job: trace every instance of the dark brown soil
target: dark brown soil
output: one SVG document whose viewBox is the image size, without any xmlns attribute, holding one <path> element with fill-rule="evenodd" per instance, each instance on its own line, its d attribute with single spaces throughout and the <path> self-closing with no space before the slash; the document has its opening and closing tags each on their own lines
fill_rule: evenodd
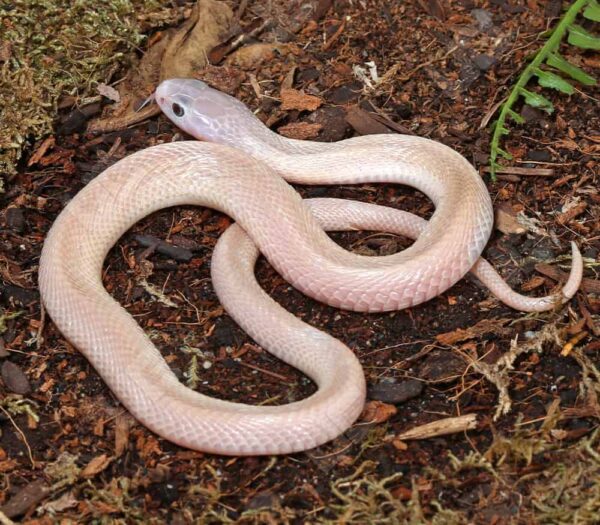
<svg viewBox="0 0 600 525">
<path fill-rule="evenodd" d="M 243 28 L 257 18 L 272 18 L 274 28 L 255 38 L 266 43 L 276 37 L 294 47 L 294 52 L 276 54 L 250 67 L 220 63 L 224 76 L 245 78 L 234 92 L 276 130 L 298 134 L 298 123 L 320 124 L 315 140 L 336 140 L 373 130 L 404 130 L 453 146 L 480 170 L 497 207 L 538 220 L 538 233 L 494 233 L 484 254 L 516 290 L 544 296 L 558 283 L 537 271 L 535 265 L 569 253 L 569 241 L 575 240 L 586 257 L 588 284 L 563 310 L 527 316 L 499 303 L 470 276 L 441 296 L 421 306 L 396 313 L 369 315 L 337 310 L 311 300 L 290 287 L 263 259 L 256 268 L 259 281 L 284 308 L 343 341 L 359 355 L 373 399 L 397 406 L 397 413 L 381 424 L 363 420 L 338 439 L 316 450 L 274 458 L 225 458 L 184 450 L 158 437 L 131 419 L 84 357 L 67 342 L 41 311 L 35 275 L 45 234 L 67 202 L 98 173 L 127 154 L 170 139 L 178 131 L 162 116 L 131 129 L 98 136 L 66 129 L 40 163 L 22 168 L 1 198 L 0 262 L 3 348 L 0 417 L 0 511 L 28 523 L 134 522 L 353 523 L 499 523 L 570 522 L 571 513 L 558 518 L 549 502 L 537 506 L 545 478 L 556 508 L 570 508 L 556 487 L 557 477 L 542 475 L 552 464 L 595 463 L 576 447 L 586 438 L 597 455 L 598 385 L 600 299 L 592 292 L 600 261 L 599 131 L 598 88 L 583 87 L 571 97 L 544 89 L 557 110 L 551 115 L 518 105 L 528 122 L 513 127 L 503 146 L 516 157 L 510 165 L 531 169 L 527 174 L 504 173 L 492 184 L 486 171 L 490 135 L 483 118 L 505 97 L 528 58 L 541 46 L 540 33 L 554 24 L 560 2 L 458 1 L 318 1 L 316 19 L 301 16 L 302 2 L 272 2 L 250 1 L 240 21 Z M 211 249 L 231 220 L 209 209 L 177 208 L 157 213 L 134 226 L 107 255 L 104 278 L 107 289 L 133 314 L 183 381 L 189 380 L 192 358 L 197 360 L 197 390 L 215 397 L 248 403 L 282 404 L 308 396 L 315 388 L 311 381 L 255 345 L 222 310 L 210 283 Z M 298 188 L 304 196 L 336 196 L 393 205 L 426 217 L 434 210 L 427 198 L 410 188 L 383 186 Z M 517 358 L 513 369 L 501 372 L 509 382 L 512 410 L 494 421 L 499 390 L 472 362 L 492 365 L 515 344 L 522 344 L 552 326 L 561 337 Z M 398 439 L 400 433 L 426 423 L 463 414 L 478 414 L 476 430 L 412 441 Z M 409 241 L 385 234 L 341 233 L 332 236 L 340 245 L 376 256 L 405 248 Z M 280 88 L 294 67 L 292 88 L 320 97 L 324 104 L 314 111 L 280 110 Z M 380 78 L 392 70 L 389 79 L 373 90 L 364 89 L 351 67 L 374 61 Z M 598 76 L 598 56 L 564 44 L 563 55 Z M 446 345 L 439 335 L 473 327 L 486 318 L 497 321 L 490 329 Z M 148 282 L 177 304 L 177 309 L 164 305 L 140 286 L 141 262 L 152 263 Z M 582 481 L 581 494 L 591 491 L 577 507 L 599 508 L 593 480 Z M 181 250 L 149 248 L 142 235 L 165 241 Z M 252 74 L 267 97 L 258 99 L 251 85 Z M 576 337 L 572 354 L 560 355 L 565 343 Z M 74 110 L 59 115 L 62 124 L 72 121 Z M 564 216 L 577 205 L 580 213 Z"/>
</svg>

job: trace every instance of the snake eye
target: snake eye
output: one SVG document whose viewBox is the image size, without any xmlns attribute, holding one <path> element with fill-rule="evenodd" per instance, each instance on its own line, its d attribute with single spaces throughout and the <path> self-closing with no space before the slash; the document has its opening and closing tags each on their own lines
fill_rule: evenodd
<svg viewBox="0 0 600 525">
<path fill-rule="evenodd" d="M 173 103 L 172 106 L 172 110 L 176 117 L 181 117 L 183 116 L 185 112 L 183 107 L 177 103 Z"/>
</svg>

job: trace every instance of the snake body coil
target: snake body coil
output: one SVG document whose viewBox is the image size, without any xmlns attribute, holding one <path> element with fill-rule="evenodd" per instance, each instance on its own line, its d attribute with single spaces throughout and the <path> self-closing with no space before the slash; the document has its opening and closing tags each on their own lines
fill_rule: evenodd
<svg viewBox="0 0 600 525">
<path fill-rule="evenodd" d="M 283 139 L 264 127 L 243 104 L 195 80 L 167 80 L 158 87 L 155 98 L 167 115 L 192 135 L 223 144 L 188 141 L 159 145 L 131 155 L 108 168 L 77 195 L 56 220 L 45 243 L 40 263 L 40 288 L 47 311 L 64 335 L 85 354 L 114 393 L 139 421 L 167 439 L 190 448 L 222 454 L 273 454 L 304 450 L 326 442 L 343 432 L 358 417 L 365 400 L 365 379 L 355 355 L 340 342 L 296 319 L 273 301 L 258 286 L 252 273 L 258 249 L 290 283 L 314 298 L 342 308 L 363 311 L 385 311 L 417 305 L 447 290 L 471 269 L 505 301 L 524 310 L 546 310 L 574 295 L 581 278 L 581 259 L 575 247 L 571 278 L 560 294 L 544 298 L 526 298 L 511 291 L 487 263 L 479 258 L 490 234 L 493 220 L 492 204 L 482 180 L 465 159 L 447 147 L 425 139 L 396 135 L 358 137 L 334 144 L 305 143 Z M 213 399 L 182 386 L 135 320 L 109 296 L 101 283 L 102 264 L 108 250 L 132 224 L 158 209 L 185 204 L 213 207 L 231 216 L 236 222 L 217 244 L 211 272 L 219 298 L 238 323 L 262 346 L 311 377 L 320 389 L 306 400 L 277 407 L 255 407 Z M 421 190 L 433 200 L 437 210 L 429 222 L 399 210 L 332 199 L 303 200 L 286 181 L 310 184 L 342 184 L 382 182 L 408 184 Z M 329 239 L 322 229 L 377 229 L 417 237 L 415 244 L 401 253 L 383 257 L 364 257 L 346 251 Z"/>
</svg>

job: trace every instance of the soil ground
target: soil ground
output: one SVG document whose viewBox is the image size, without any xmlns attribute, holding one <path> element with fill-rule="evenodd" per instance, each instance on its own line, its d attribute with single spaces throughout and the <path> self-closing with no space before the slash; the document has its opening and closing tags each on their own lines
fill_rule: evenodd
<svg viewBox="0 0 600 525">
<path fill-rule="evenodd" d="M 206 68 L 204 77 L 243 100 L 275 131 L 320 140 L 339 140 L 359 133 L 403 131 L 442 142 L 459 151 L 479 169 L 502 217 L 484 253 L 516 291 L 544 296 L 557 286 L 556 274 L 540 263 L 569 271 L 569 241 L 576 240 L 587 261 L 586 286 L 562 309 L 532 316 L 512 311 L 469 276 L 433 301 L 401 312 L 372 315 L 342 311 L 315 302 L 293 289 L 262 259 L 256 268 L 259 281 L 284 308 L 346 343 L 360 358 L 369 384 L 369 410 L 345 435 L 313 451 L 278 457 L 224 458 L 182 449 L 154 435 L 130 417 L 90 365 L 42 313 L 35 278 L 44 237 L 64 205 L 99 172 L 126 155 L 182 134 L 162 115 L 128 129 L 97 135 L 83 131 L 89 116 L 74 108 L 61 111 L 54 143 L 39 163 L 25 164 L 42 144 L 32 148 L 2 199 L 1 264 L 3 308 L 0 461 L 0 511 L 25 523 L 472 523 L 595 523 L 600 509 L 600 454 L 598 436 L 600 377 L 598 270 L 600 260 L 599 131 L 598 88 L 580 86 L 573 96 L 543 90 L 556 109 L 552 115 L 518 104 L 526 124 L 512 125 L 503 147 L 515 157 L 510 166 L 524 169 L 500 173 L 495 183 L 486 171 L 490 136 L 487 116 L 505 96 L 532 53 L 542 45 L 540 34 L 555 23 L 561 2 L 522 1 L 320 1 L 308 17 L 299 3 L 257 1 L 244 3 L 240 28 L 268 19 L 272 25 L 243 44 L 280 42 Z M 210 396 L 253 404 L 280 404 L 303 398 L 315 390 L 311 381 L 255 345 L 224 312 L 212 289 L 209 272 L 212 247 L 231 220 L 215 211 L 190 207 L 164 210 L 136 224 L 107 255 L 104 285 L 136 318 L 182 380 Z M 413 189 L 386 185 L 297 188 L 305 197 L 334 196 L 391 205 L 428 217 L 434 210 L 429 200 Z M 332 235 L 343 246 L 371 255 L 394 253 L 411 242 L 388 234 L 350 232 Z M 429 422 L 467 414 L 477 415 L 476 429 L 425 439 L 400 439 L 401 433 Z M 318 109 L 281 109 L 282 87 L 297 89 L 320 100 Z M 563 54 L 596 77 L 600 63 L 595 54 L 564 44 Z M 501 386 L 513 402 L 507 414 L 495 419 Z M 503 366 L 499 359 L 509 351 L 517 356 L 512 366 Z M 515 223 L 519 213 L 531 219 L 528 229 Z M 367 81 L 361 81 L 351 66 L 360 66 Z"/>
</svg>

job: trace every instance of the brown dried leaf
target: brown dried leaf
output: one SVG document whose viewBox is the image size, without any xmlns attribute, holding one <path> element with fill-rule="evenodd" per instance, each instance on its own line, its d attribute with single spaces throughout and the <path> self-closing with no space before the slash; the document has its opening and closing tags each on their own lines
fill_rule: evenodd
<svg viewBox="0 0 600 525">
<path fill-rule="evenodd" d="M 230 8 L 223 2 L 212 0 L 198 0 L 189 18 L 178 28 L 162 32 L 161 37 L 146 52 L 137 66 L 132 68 L 133 74 L 118 86 L 120 102 L 113 106 L 110 116 L 92 121 L 88 127 L 88 132 L 105 133 L 126 128 L 160 113 L 158 105 L 151 105 L 139 111 L 139 103 L 150 95 L 161 80 L 172 78 L 184 78 L 197 77 L 199 69 L 205 66 L 207 53 L 221 41 L 222 35 L 226 35 L 229 30 L 233 14 Z"/>
<path fill-rule="evenodd" d="M 525 233 L 526 229 L 517 221 L 517 214 L 509 203 L 503 202 L 498 205 L 495 214 L 495 228 L 505 234 L 520 234 Z"/>
<path fill-rule="evenodd" d="M 292 88 L 283 88 L 281 91 L 281 110 L 313 111 L 320 107 L 323 101 L 319 97 L 307 94 Z"/>
<path fill-rule="evenodd" d="M 225 63 L 229 65 L 234 65 L 246 70 L 255 70 L 261 64 L 275 59 L 276 55 L 285 56 L 289 54 L 296 54 L 299 52 L 297 47 L 290 44 L 272 43 L 258 43 L 244 46 L 238 49 L 226 58 Z"/>
<path fill-rule="evenodd" d="M 579 145 L 573 140 L 568 138 L 564 138 L 557 141 L 556 142 L 553 146 L 553 147 L 558 148 L 562 148 L 566 149 L 570 151 L 576 151 L 579 149 Z"/>
<path fill-rule="evenodd" d="M 417 0 L 420 5 L 427 13 L 441 21 L 445 21 L 447 17 L 445 7 L 441 0 Z"/>
<path fill-rule="evenodd" d="M 177 31 L 171 38 L 165 50 L 161 65 L 160 79 L 193 77 L 197 69 L 206 65 L 206 56 L 211 49 L 221 42 L 222 38 L 229 30 L 233 16 L 233 12 L 226 3 L 214 0 L 198 0 L 190 17 Z"/>
<path fill-rule="evenodd" d="M 104 454 L 102 454 L 92 459 L 81 472 L 81 476 L 85 478 L 90 478 L 94 476 L 108 467 L 112 460 L 113 459 Z"/>
<path fill-rule="evenodd" d="M 121 97 L 119 92 L 114 87 L 102 83 L 97 85 L 97 90 L 99 94 L 115 102 L 119 102 Z"/>
<path fill-rule="evenodd" d="M 544 277 L 538 276 L 534 276 L 525 283 L 523 284 L 521 288 L 523 292 L 528 292 L 537 288 L 543 285 L 545 281 Z"/>
<path fill-rule="evenodd" d="M 366 403 L 361 416 L 361 420 L 371 423 L 382 423 L 388 420 L 397 413 L 397 408 L 393 405 L 388 404 L 380 401 L 370 401 Z"/>
</svg>

